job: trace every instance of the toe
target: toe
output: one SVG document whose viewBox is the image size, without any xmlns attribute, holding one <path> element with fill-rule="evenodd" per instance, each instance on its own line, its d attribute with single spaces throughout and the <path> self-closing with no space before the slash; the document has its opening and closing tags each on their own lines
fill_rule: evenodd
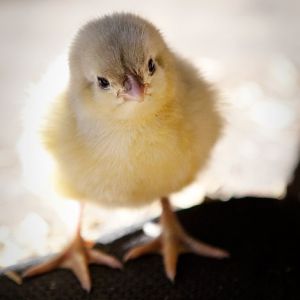
<svg viewBox="0 0 300 300">
<path fill-rule="evenodd" d="M 59 256 L 39 264 L 35 266 L 33 266 L 26 270 L 22 273 L 22 278 L 30 277 L 35 276 L 52 271 L 53 270 L 58 267 L 61 261 L 61 256 Z"/>
<path fill-rule="evenodd" d="M 140 246 L 134 247 L 134 248 L 127 252 L 123 259 L 125 262 L 129 260 L 137 258 L 143 255 L 160 252 L 161 246 L 160 238 L 157 238 L 150 242 Z"/>
<path fill-rule="evenodd" d="M 176 270 L 179 252 L 178 246 L 171 243 L 167 243 L 169 244 L 164 244 L 163 250 L 164 265 L 166 274 L 168 278 L 173 283 L 176 275 Z"/>
<path fill-rule="evenodd" d="M 186 236 L 184 240 L 184 243 L 187 250 L 186 252 L 192 252 L 199 255 L 220 259 L 227 258 L 230 256 L 229 252 L 220 248 L 216 247 L 194 239 L 188 236 Z"/>
<path fill-rule="evenodd" d="M 123 265 L 122 264 L 119 260 L 112 256 L 104 253 L 98 250 L 92 249 L 91 248 L 88 252 L 89 262 L 91 263 L 102 264 L 108 266 L 112 268 L 118 269 L 122 269 Z"/>
</svg>

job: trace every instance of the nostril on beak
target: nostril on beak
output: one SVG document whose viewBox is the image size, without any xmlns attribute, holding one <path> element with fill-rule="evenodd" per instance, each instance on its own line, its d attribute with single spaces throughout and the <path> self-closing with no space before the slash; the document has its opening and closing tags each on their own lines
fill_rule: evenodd
<svg viewBox="0 0 300 300">
<path fill-rule="evenodd" d="M 126 79 L 125 79 L 123 84 L 125 92 L 126 91 L 127 92 L 131 90 L 132 89 L 132 85 L 129 78 L 127 76 Z"/>
</svg>

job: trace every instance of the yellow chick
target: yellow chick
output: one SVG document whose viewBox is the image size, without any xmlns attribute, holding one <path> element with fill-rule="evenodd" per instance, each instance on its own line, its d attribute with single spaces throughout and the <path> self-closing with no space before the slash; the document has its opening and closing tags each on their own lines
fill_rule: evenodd
<svg viewBox="0 0 300 300">
<path fill-rule="evenodd" d="M 91 201 L 103 206 L 114 207 L 135 207 L 148 204 L 160 197 L 162 205 L 162 233 L 157 239 L 145 245 L 134 248 L 125 255 L 125 261 L 150 252 L 161 252 L 164 258 L 165 270 L 169 279 L 174 280 L 178 255 L 183 252 L 192 252 L 202 255 L 219 258 L 228 257 L 228 252 L 195 240 L 184 232 L 170 206 L 168 195 L 181 189 L 192 182 L 199 171 L 205 166 L 214 145 L 221 133 L 223 121 L 216 107 L 216 93 L 201 77 L 193 66 L 176 54 L 167 46 L 160 33 L 151 23 L 133 14 L 116 13 L 90 22 L 80 29 L 71 47 L 69 58 L 70 80 L 65 92 L 59 97 L 49 112 L 46 124 L 42 130 L 42 138 L 45 146 L 57 163 L 56 177 L 57 189 L 62 195 L 76 199 L 81 202 Z M 114 258 L 102 252 L 90 249 L 80 235 L 80 225 L 77 234 L 72 244 L 53 260 L 26 270 L 25 277 L 42 273 L 58 267 L 66 267 L 72 269 L 84 289 L 90 290 L 91 282 L 87 265 L 91 263 L 101 263 L 118 268 L 122 265 Z"/>
</svg>

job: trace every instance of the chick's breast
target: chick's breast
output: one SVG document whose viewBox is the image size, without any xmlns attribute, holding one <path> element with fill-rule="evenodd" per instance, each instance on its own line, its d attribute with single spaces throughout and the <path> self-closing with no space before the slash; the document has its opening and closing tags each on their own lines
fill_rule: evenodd
<svg viewBox="0 0 300 300">
<path fill-rule="evenodd" d="M 164 95 L 168 99 L 160 110 L 152 116 L 138 122 L 121 122 L 113 120 L 106 121 L 100 120 L 88 121 L 90 128 L 83 135 L 80 130 L 80 124 L 72 112 L 67 94 L 63 95 L 56 104 L 50 114 L 48 122 L 43 131 L 43 139 L 47 148 L 53 156 L 57 163 L 56 184 L 60 192 L 69 197 L 84 201 L 92 201 L 102 205 L 115 206 L 136 206 L 144 204 L 177 191 L 192 182 L 198 172 L 206 163 L 213 146 L 220 133 L 221 125 L 221 119 L 215 108 L 215 95 L 201 78 L 199 78 L 195 70 L 183 61 L 178 60 L 177 75 L 173 77 L 174 93 Z"/>
<path fill-rule="evenodd" d="M 59 113 L 55 113 L 55 121 L 44 132 L 44 138 L 48 148 L 53 155 L 57 162 L 57 182 L 59 190 L 70 197 L 98 202 L 100 204 L 129 206 L 143 204 L 161 196 L 177 190 L 191 181 L 199 164 L 193 156 L 192 135 L 185 126 L 179 126 L 182 121 L 178 116 L 173 116 L 174 120 L 161 116 L 135 128 L 124 126 L 103 128 L 102 137 L 99 144 L 94 144 L 80 136 L 76 130 L 76 125 L 71 121 L 72 117 L 68 116 L 67 99 L 64 99 L 66 105 L 60 106 Z"/>
</svg>

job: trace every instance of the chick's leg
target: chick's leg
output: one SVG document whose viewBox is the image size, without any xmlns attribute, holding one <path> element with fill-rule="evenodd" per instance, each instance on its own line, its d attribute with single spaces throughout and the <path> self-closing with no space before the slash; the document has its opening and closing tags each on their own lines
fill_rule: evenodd
<svg viewBox="0 0 300 300">
<path fill-rule="evenodd" d="M 122 264 L 115 258 L 99 250 L 92 249 L 94 243 L 89 242 L 84 240 L 81 235 L 81 225 L 82 213 L 80 214 L 80 218 L 76 234 L 73 240 L 62 252 L 52 259 L 51 259 L 36 266 L 34 266 L 26 270 L 22 275 L 23 278 L 28 277 L 35 276 L 41 274 L 46 273 L 53 270 L 57 268 L 63 268 L 70 269 L 75 275 L 79 281 L 83 289 L 89 292 L 91 288 L 91 280 L 88 265 L 93 263 L 106 265 L 113 268 L 122 268 Z"/>
<path fill-rule="evenodd" d="M 173 282 L 177 271 L 176 270 L 177 261 L 180 254 L 191 252 L 199 255 L 221 259 L 229 256 L 229 252 L 197 240 L 191 237 L 184 231 L 171 207 L 169 200 L 166 198 L 161 198 L 162 210 L 162 214 L 160 219 L 161 229 L 161 233 L 159 237 L 144 245 L 133 248 L 126 254 L 124 259 L 125 261 L 136 258 L 149 253 L 161 253 L 163 257 L 165 270 L 167 277 Z"/>
</svg>

